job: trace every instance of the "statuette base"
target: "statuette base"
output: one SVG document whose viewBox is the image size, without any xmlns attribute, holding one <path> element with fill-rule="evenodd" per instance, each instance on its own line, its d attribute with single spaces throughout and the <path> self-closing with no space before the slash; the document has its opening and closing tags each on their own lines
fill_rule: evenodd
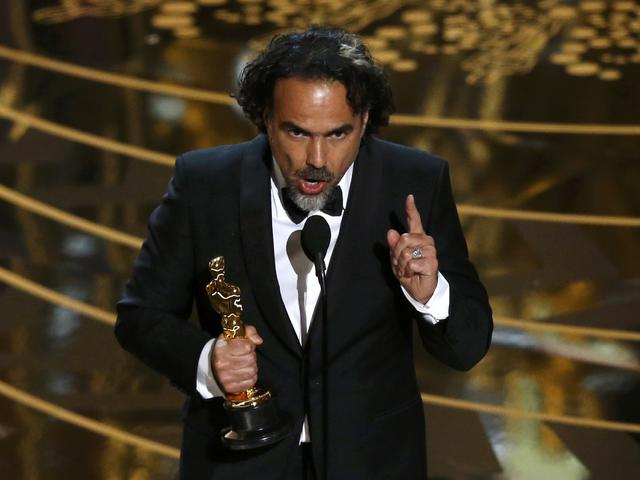
<svg viewBox="0 0 640 480">
<path fill-rule="evenodd" d="M 235 405 L 228 401 L 224 403 L 224 407 L 228 414 L 231 422 L 231 427 L 226 428 L 221 431 L 221 440 L 225 446 L 233 450 L 246 450 L 269 445 L 278 442 L 289 434 L 289 425 L 281 419 L 272 396 L 265 400 L 255 403 L 250 403 L 243 406 Z"/>
</svg>

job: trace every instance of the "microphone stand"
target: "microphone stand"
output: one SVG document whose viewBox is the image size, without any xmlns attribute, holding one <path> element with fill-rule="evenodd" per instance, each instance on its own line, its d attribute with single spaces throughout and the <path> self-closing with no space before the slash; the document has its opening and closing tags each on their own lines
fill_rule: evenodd
<svg viewBox="0 0 640 480">
<path fill-rule="evenodd" d="M 327 306 L 326 275 L 326 269 L 323 252 L 317 252 L 315 258 L 315 268 L 321 290 L 322 312 L 322 337 L 321 341 L 322 357 L 322 393 L 323 415 L 322 419 L 323 431 L 323 467 L 324 479 L 326 480 L 328 476 L 327 470 L 328 466 L 328 392 L 328 324 L 327 319 L 328 315 Z"/>
<path fill-rule="evenodd" d="M 328 443 L 329 419 L 328 382 L 328 318 L 326 279 L 326 268 L 324 259 L 332 238 L 330 228 L 326 220 L 320 216 L 310 216 L 305 224 L 301 236 L 302 247 L 308 257 L 315 265 L 316 275 L 320 284 L 322 301 L 321 305 L 322 311 L 321 357 L 322 411 L 322 447 L 323 451 L 321 461 L 323 465 L 323 476 L 325 480 L 328 476 Z"/>
</svg>

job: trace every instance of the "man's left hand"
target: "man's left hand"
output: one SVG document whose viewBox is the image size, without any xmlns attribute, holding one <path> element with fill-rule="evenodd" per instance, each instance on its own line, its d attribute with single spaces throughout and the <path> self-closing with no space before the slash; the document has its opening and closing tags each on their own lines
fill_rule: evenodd
<svg viewBox="0 0 640 480">
<path fill-rule="evenodd" d="M 417 301 L 424 304 L 428 302 L 435 290 L 438 278 L 438 263 L 434 239 L 424 232 L 420 214 L 416 206 L 414 196 L 408 195 L 406 201 L 406 210 L 407 222 L 409 229 L 408 233 L 401 235 L 395 229 L 390 229 L 387 233 L 387 239 L 390 250 L 392 271 L 398 280 L 411 296 Z"/>
</svg>

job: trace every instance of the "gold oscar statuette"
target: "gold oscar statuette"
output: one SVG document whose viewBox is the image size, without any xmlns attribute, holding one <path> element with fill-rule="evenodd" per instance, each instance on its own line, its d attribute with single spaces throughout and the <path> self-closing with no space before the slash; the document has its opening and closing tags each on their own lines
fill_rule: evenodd
<svg viewBox="0 0 640 480">
<path fill-rule="evenodd" d="M 273 396 L 269 390 L 255 387 L 238 393 L 227 393 L 225 398 L 224 407 L 229 415 L 231 426 L 222 430 L 221 434 L 222 442 L 228 447 L 235 450 L 244 450 L 272 444 L 284 438 L 289 432 L 289 427 L 280 417 Z M 240 287 L 226 282 L 225 277 L 225 264 L 224 257 L 219 256 L 209 261 L 209 265 L 212 281 L 207 284 L 206 289 L 211 306 L 222 318 L 222 332 L 224 339 L 228 342 L 236 339 L 245 338 L 245 328 L 241 317 L 242 311 Z"/>
</svg>

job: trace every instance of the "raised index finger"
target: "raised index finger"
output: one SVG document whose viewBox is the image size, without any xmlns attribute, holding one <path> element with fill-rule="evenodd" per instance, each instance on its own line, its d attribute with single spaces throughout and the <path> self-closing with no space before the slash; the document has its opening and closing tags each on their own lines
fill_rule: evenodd
<svg viewBox="0 0 640 480">
<path fill-rule="evenodd" d="M 406 199 L 406 211 L 409 233 L 425 233 L 423 227 L 420 214 L 416 206 L 415 201 L 413 194 L 409 194 Z"/>
</svg>

